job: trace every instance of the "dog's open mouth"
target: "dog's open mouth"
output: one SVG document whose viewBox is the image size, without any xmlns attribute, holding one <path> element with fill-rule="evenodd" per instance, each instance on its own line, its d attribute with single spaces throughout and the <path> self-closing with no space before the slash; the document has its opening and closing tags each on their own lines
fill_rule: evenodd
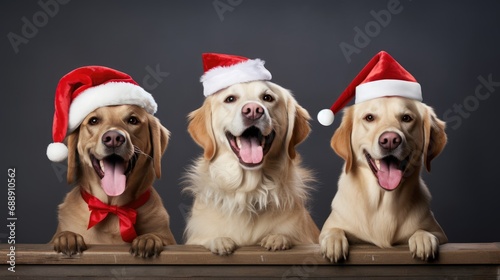
<svg viewBox="0 0 500 280">
<path fill-rule="evenodd" d="M 370 167 L 372 171 L 376 177 L 380 186 L 384 189 L 390 191 L 396 189 L 400 184 L 409 161 L 409 156 L 403 160 L 399 160 L 393 156 L 387 156 L 379 160 L 373 159 L 369 153 L 365 151 L 365 156 Z"/>
<path fill-rule="evenodd" d="M 265 136 L 262 134 L 261 130 L 254 126 L 252 126 L 244 131 L 240 136 L 235 136 L 228 132 L 227 131 L 226 136 L 233 151 L 239 159 L 241 164 L 250 167 L 254 167 L 260 165 L 263 161 L 264 157 L 270 149 L 274 139 L 275 135 L 274 129 L 269 135 Z"/>
<path fill-rule="evenodd" d="M 120 195 L 124 192 L 126 185 L 127 176 L 132 170 L 135 164 L 137 156 L 136 157 L 136 153 L 130 160 L 126 161 L 121 157 L 115 154 L 105 157 L 100 161 L 91 154 L 90 156 L 91 158 L 93 167 L 97 174 L 101 179 L 101 185 L 103 189 L 108 196 L 116 196 Z"/>
</svg>

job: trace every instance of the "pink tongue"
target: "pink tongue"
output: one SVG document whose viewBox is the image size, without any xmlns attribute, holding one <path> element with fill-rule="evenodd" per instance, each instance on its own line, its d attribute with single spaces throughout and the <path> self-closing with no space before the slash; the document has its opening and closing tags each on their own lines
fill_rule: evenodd
<svg viewBox="0 0 500 280">
<path fill-rule="evenodd" d="M 396 189 L 400 182 L 402 178 L 403 172 L 397 168 L 397 164 L 393 161 L 389 161 L 381 160 L 380 163 L 380 169 L 377 173 L 378 181 L 381 187 L 387 190 L 392 190 Z"/>
<path fill-rule="evenodd" d="M 114 161 L 114 160 L 103 159 L 104 169 L 104 176 L 101 180 L 101 185 L 105 192 L 109 196 L 116 196 L 120 195 L 124 192 L 126 183 L 126 175 L 124 174 L 125 170 L 125 165 L 123 161 L 119 160 Z"/>
<path fill-rule="evenodd" d="M 240 154 L 240 158 L 241 158 L 243 162 L 250 164 L 256 164 L 261 162 L 263 158 L 263 152 L 262 145 L 261 147 L 259 142 L 258 144 L 258 139 L 255 137 L 245 138 L 247 137 L 240 137 L 241 143 Z"/>
</svg>

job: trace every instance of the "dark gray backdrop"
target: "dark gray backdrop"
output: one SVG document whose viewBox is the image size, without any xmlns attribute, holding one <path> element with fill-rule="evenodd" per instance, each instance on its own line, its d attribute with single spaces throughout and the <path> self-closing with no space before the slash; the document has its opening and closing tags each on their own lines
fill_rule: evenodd
<svg viewBox="0 0 500 280">
<path fill-rule="evenodd" d="M 49 241 L 57 226 L 57 206 L 70 189 L 65 182 L 65 164 L 52 164 L 44 153 L 51 140 L 54 90 L 59 79 L 70 70 L 85 65 L 104 65 L 126 72 L 153 94 L 159 106 L 157 116 L 172 133 L 171 141 L 163 160 L 163 178 L 155 183 L 171 217 L 171 227 L 178 242 L 182 242 L 182 234 L 191 199 L 181 193 L 181 177 L 186 168 L 201 152 L 186 132 L 186 115 L 201 105 L 204 99 L 199 78 L 202 73 L 201 52 L 220 52 L 264 59 L 273 76 L 273 81 L 293 91 L 297 99 L 313 116 L 311 135 L 299 148 L 306 166 L 314 170 L 318 179 L 311 201 L 312 215 L 320 228 L 328 215 L 343 161 L 329 148 L 329 141 L 339 122 L 324 128 L 314 118 L 320 109 L 329 108 L 344 88 L 372 56 L 380 50 L 386 50 L 414 75 L 423 87 L 424 102 L 434 107 L 438 115 L 448 123 L 449 143 L 442 154 L 434 160 L 432 173 L 422 172 L 433 196 L 432 209 L 451 242 L 499 242 L 499 147 L 493 133 L 498 133 L 498 111 L 500 84 L 500 5 L 498 1 L 393 1 L 251 1 L 247 0 L 169 1 L 70 1 L 66 0 L 0 1 L 2 110 L 1 155 L 0 217 L 7 223 L 7 168 L 16 168 L 17 243 L 44 243 Z M 8 234 L 5 226 L 0 228 L 0 241 L 5 242 Z"/>
</svg>

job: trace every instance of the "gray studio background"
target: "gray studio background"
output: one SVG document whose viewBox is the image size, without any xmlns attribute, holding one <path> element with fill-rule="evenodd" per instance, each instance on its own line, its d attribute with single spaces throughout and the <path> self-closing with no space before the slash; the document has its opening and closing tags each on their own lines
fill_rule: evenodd
<svg viewBox="0 0 500 280">
<path fill-rule="evenodd" d="M 171 217 L 171 228 L 178 242 L 183 242 L 182 235 L 192 198 L 181 193 L 181 179 L 186 168 L 202 151 L 187 134 L 186 114 L 200 106 L 204 99 L 199 78 L 202 73 L 201 52 L 219 52 L 264 59 L 273 76 L 273 81 L 293 91 L 297 100 L 313 115 L 311 136 L 299 147 L 305 165 L 315 171 L 318 180 L 311 201 L 311 214 L 320 228 L 328 215 L 343 162 L 330 148 L 329 141 L 340 120 L 329 127 L 323 127 L 314 119 L 318 111 L 329 107 L 369 59 L 380 50 L 386 50 L 417 78 L 423 89 L 424 102 L 434 107 L 439 117 L 448 122 L 449 143 L 442 154 L 434 160 L 432 173 L 421 172 L 433 195 L 432 210 L 452 242 L 491 242 L 500 240 L 500 206 L 499 159 L 498 122 L 500 98 L 500 3 L 496 1 L 315 1 L 195 0 L 183 1 L 76 1 L 61 0 L 19 1 L 0 1 L 1 111 L 1 153 L 0 216 L 6 224 L 7 212 L 7 168 L 16 168 L 16 242 L 21 243 L 44 243 L 50 240 L 57 226 L 57 206 L 71 188 L 65 182 L 65 165 L 51 163 L 44 153 L 51 140 L 54 92 L 59 79 L 70 70 L 85 65 L 104 65 L 126 72 L 152 94 L 159 105 L 157 116 L 172 133 L 170 144 L 163 159 L 163 177 L 154 183 Z M 5 242 L 8 235 L 6 226 L 0 228 L 0 241 Z"/>
</svg>

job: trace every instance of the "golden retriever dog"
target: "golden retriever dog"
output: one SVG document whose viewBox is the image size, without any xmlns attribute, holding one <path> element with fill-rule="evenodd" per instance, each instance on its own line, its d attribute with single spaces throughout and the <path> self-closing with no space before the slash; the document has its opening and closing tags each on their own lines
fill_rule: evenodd
<svg viewBox="0 0 500 280">
<path fill-rule="evenodd" d="M 430 163 L 442 150 L 446 144 L 445 123 L 437 118 L 432 108 L 418 101 L 400 97 L 382 97 L 356 104 L 346 109 L 341 124 L 331 139 L 331 145 L 335 152 L 345 160 L 344 169 L 339 179 L 337 192 L 332 203 L 332 211 L 325 223 L 320 234 L 320 243 L 322 254 L 331 261 L 338 261 L 347 257 L 349 243 L 371 243 L 383 248 L 387 248 L 397 244 L 408 244 L 412 255 L 424 260 L 437 255 L 440 244 L 447 242 L 447 237 L 430 210 L 430 192 L 419 175 L 423 163 L 430 172 Z"/>
<path fill-rule="evenodd" d="M 189 114 L 189 123 L 188 130 L 192 137 L 204 150 L 204 154 L 196 161 L 187 174 L 187 190 L 195 197 L 185 232 L 186 244 L 202 245 L 214 254 L 223 255 L 231 254 L 238 246 L 260 245 L 270 250 L 286 250 L 297 244 L 310 244 L 318 242 L 319 231 L 306 208 L 311 173 L 300 166 L 300 158 L 295 147 L 307 137 L 310 131 L 309 122 L 309 113 L 298 104 L 289 91 L 271 82 L 254 81 L 235 84 L 206 98 L 202 106 Z"/>
<path fill-rule="evenodd" d="M 169 227 L 169 217 L 159 195 L 152 187 L 155 176 L 159 178 L 161 174 L 161 158 L 167 146 L 169 135 L 168 130 L 161 125 L 158 119 L 148 113 L 143 109 L 134 105 L 118 105 L 98 108 L 87 116 L 78 129 L 67 137 L 68 151 L 68 170 L 67 177 L 68 183 L 76 185 L 59 206 L 59 224 L 52 241 L 55 251 L 71 256 L 86 250 L 87 244 L 125 244 L 121 232 L 121 223 L 117 213 L 108 215 L 98 223 L 88 229 L 91 213 L 82 193 L 88 193 L 107 205 L 125 206 L 149 193 L 149 199 L 144 199 L 144 204 L 136 208 L 136 221 L 134 227 L 137 237 L 132 240 L 130 252 L 135 256 L 148 257 L 159 255 L 165 245 L 176 244 Z"/>
</svg>

